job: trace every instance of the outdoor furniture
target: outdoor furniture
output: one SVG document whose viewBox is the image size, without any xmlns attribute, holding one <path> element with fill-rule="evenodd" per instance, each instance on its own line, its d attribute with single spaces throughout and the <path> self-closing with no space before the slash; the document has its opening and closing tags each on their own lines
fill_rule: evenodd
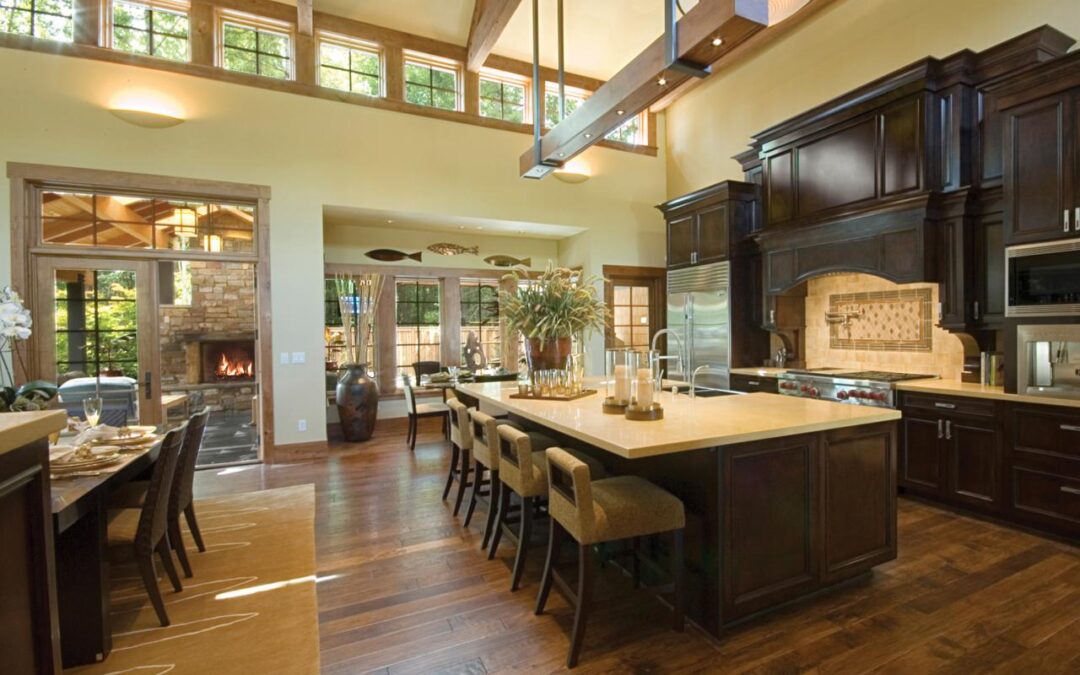
<svg viewBox="0 0 1080 675">
<path fill-rule="evenodd" d="M 136 418 L 137 383 L 135 379 L 128 377 L 103 377 L 98 378 L 92 377 L 80 377 L 67 380 L 58 388 L 58 400 L 69 416 L 84 419 L 83 400 L 97 396 L 99 391 L 102 401 L 102 409 L 99 423 L 119 427 L 127 425 L 129 420 Z"/>
</svg>

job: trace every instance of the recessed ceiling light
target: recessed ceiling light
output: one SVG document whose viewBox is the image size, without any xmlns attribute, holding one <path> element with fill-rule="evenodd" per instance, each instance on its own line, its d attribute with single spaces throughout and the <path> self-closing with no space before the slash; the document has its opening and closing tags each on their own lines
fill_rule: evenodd
<svg viewBox="0 0 1080 675">
<path fill-rule="evenodd" d="M 464 225 L 460 225 L 459 228 L 460 230 L 464 230 L 465 228 L 465 226 Z"/>
<path fill-rule="evenodd" d="M 585 133 L 584 136 L 587 140 L 588 139 L 592 137 L 592 134 L 590 133 Z"/>
<path fill-rule="evenodd" d="M 557 154 L 560 157 L 564 157 L 565 155 L 565 153 L 561 152 Z"/>
<path fill-rule="evenodd" d="M 662 76 L 660 76 L 656 83 L 660 86 L 664 86 L 668 83 L 667 82 L 666 78 Z"/>
<path fill-rule="evenodd" d="M 620 116 L 625 114 L 625 111 L 621 109 L 619 109 L 616 111 L 617 115 L 621 115 Z"/>
<path fill-rule="evenodd" d="M 393 224 L 395 221 L 392 219 L 387 219 L 387 224 Z"/>
<path fill-rule="evenodd" d="M 715 47 L 721 46 L 723 43 L 723 39 L 719 37 L 717 37 L 712 40 L 712 45 Z"/>
</svg>

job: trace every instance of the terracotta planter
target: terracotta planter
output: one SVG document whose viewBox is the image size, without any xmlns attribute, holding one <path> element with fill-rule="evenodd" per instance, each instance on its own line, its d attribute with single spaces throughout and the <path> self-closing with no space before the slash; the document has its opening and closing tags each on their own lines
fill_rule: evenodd
<svg viewBox="0 0 1080 675">
<path fill-rule="evenodd" d="M 526 356 L 530 373 L 534 373 L 539 370 L 560 370 L 566 368 L 572 352 L 572 338 L 566 337 L 546 341 L 536 338 L 528 338 L 526 342 Z"/>
<path fill-rule="evenodd" d="M 342 370 L 336 385 L 335 395 L 342 431 L 347 442 L 362 442 L 371 438 L 376 422 L 379 398 L 379 390 L 377 382 L 368 375 L 366 365 L 347 366 Z"/>
</svg>

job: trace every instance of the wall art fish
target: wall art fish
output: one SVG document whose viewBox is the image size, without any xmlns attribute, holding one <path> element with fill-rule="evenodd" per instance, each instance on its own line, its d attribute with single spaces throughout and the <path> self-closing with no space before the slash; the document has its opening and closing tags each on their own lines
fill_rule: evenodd
<svg viewBox="0 0 1080 675">
<path fill-rule="evenodd" d="M 457 244 L 441 242 L 428 246 L 427 250 L 440 255 L 449 256 L 453 256 L 465 253 L 469 253 L 475 255 L 479 253 L 479 246 L 469 247 L 465 247 Z"/>
<path fill-rule="evenodd" d="M 375 249 L 365 253 L 366 257 L 385 262 L 391 262 L 400 261 L 406 259 L 411 259 L 417 262 L 422 262 L 422 251 L 410 254 L 391 249 Z"/>
<path fill-rule="evenodd" d="M 497 267 L 504 267 L 523 266 L 527 267 L 531 266 L 531 258 L 519 259 L 505 255 L 493 255 L 484 259 L 485 262 Z"/>
</svg>

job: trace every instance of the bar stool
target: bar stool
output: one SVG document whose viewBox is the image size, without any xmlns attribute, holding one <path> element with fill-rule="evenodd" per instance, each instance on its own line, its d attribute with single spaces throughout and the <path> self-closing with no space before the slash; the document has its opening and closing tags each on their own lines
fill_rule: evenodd
<svg viewBox="0 0 1080 675">
<path fill-rule="evenodd" d="M 471 429 L 473 442 L 472 456 L 478 480 L 473 480 L 473 488 L 464 524 L 468 528 L 479 497 L 485 494 L 480 490 L 483 486 L 483 475 L 486 468 L 490 476 L 489 483 L 487 516 L 480 549 L 487 549 L 495 525 L 500 482 L 498 453 L 492 448 L 497 449 L 498 441 L 497 426 L 508 425 L 518 428 L 511 421 L 498 419 L 473 408 L 468 410 L 472 425 Z"/>
<path fill-rule="evenodd" d="M 572 669 L 577 663 L 582 644 L 593 578 L 592 545 L 629 539 L 635 542 L 640 537 L 669 532 L 673 535 L 672 568 L 674 580 L 673 619 L 675 631 L 684 630 L 684 542 L 685 512 L 681 500 L 646 480 L 633 476 L 622 476 L 593 481 L 588 465 L 561 448 L 553 447 L 546 451 L 550 486 L 549 511 L 551 526 L 546 563 L 537 600 L 536 615 L 542 614 L 553 580 L 576 607 L 567 667 Z M 558 560 L 559 548 L 566 533 L 578 542 L 578 581 L 576 594 L 555 569 Z M 635 586 L 637 582 L 637 549 L 635 545 L 634 556 Z"/>
<path fill-rule="evenodd" d="M 450 439 L 452 447 L 452 456 L 442 500 L 446 500 L 454 480 L 458 480 L 458 488 L 452 515 L 457 516 L 464 499 L 466 488 L 470 486 L 469 476 L 471 469 L 471 459 L 474 441 L 467 407 L 458 398 L 448 399 L 446 404 L 450 412 Z"/>
<path fill-rule="evenodd" d="M 511 592 L 518 589 L 524 567 L 535 514 L 546 500 L 548 493 L 547 464 L 544 453 L 544 449 L 557 446 L 557 442 L 542 433 L 522 431 L 509 425 L 497 426 L 499 471 L 499 503 L 498 522 L 493 535 L 488 558 L 493 559 L 504 533 L 517 547 L 511 582 Z M 513 492 L 521 499 L 519 531 L 515 533 L 510 526 L 509 513 L 511 509 L 510 498 Z M 603 467 L 595 460 L 581 454 L 578 460 L 590 467 L 599 475 L 603 473 Z"/>
</svg>

